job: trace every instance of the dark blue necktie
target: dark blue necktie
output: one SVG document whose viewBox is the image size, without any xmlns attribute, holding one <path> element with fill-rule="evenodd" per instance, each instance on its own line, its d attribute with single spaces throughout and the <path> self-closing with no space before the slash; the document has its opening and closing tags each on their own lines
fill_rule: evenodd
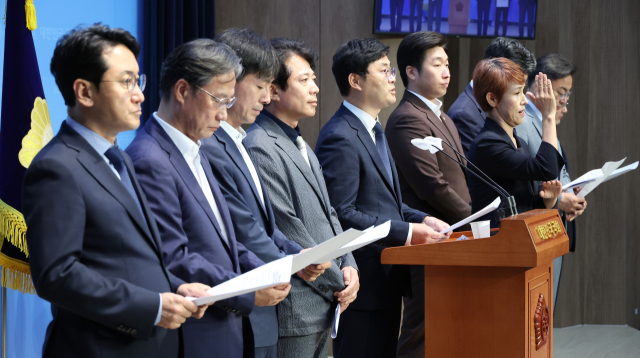
<svg viewBox="0 0 640 358">
<path fill-rule="evenodd" d="M 393 179 L 392 172 L 388 155 L 387 148 L 386 139 L 380 123 L 376 121 L 374 128 L 376 143 L 376 147 L 379 153 L 388 174 L 391 185 L 393 188 Z"/>
<path fill-rule="evenodd" d="M 143 220 L 147 221 L 146 220 L 143 213 L 140 202 L 136 193 L 124 162 L 124 159 L 118 146 L 116 145 L 106 151 L 105 155 L 110 161 L 118 173 L 121 181 L 127 190 L 131 195 L 136 203 L 142 215 Z"/>
</svg>

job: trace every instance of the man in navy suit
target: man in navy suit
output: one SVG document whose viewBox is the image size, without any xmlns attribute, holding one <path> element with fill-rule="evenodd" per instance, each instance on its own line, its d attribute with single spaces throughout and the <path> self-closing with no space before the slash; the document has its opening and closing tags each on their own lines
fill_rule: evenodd
<svg viewBox="0 0 640 358">
<path fill-rule="evenodd" d="M 344 101 L 332 118 L 321 130 L 315 152 L 321 165 L 332 205 L 336 210 L 343 229 L 353 228 L 361 230 L 391 220 L 390 234 L 378 243 L 356 250 L 353 254 L 359 268 L 362 287 L 358 298 L 342 316 L 334 347 L 334 356 L 339 357 L 395 357 L 400 323 L 402 288 L 411 288 L 408 267 L 382 265 L 380 261 L 381 253 L 385 246 L 399 246 L 442 241 L 446 236 L 437 232 L 449 226 L 445 223 L 420 211 L 409 208 L 402 201 L 396 168 L 383 131 L 377 117 L 379 111 L 395 102 L 395 69 L 390 67 L 390 61 L 387 56 L 389 48 L 374 39 L 354 39 L 340 46 L 334 55 L 332 70 Z"/>
<path fill-rule="evenodd" d="M 206 307 L 199 309 L 181 296 L 204 296 L 208 287 L 201 284 L 187 284 L 166 270 L 162 257 L 162 246 L 155 221 L 135 174 L 130 158 L 118 148 L 117 133 L 138 128 L 145 81 L 136 61 L 140 46 L 131 34 L 121 29 L 114 29 L 98 24 L 88 28 L 71 31 L 58 41 L 51 63 L 51 69 L 67 106 L 68 117 L 57 134 L 32 161 L 26 173 L 23 189 L 23 213 L 28 227 L 27 238 L 33 282 L 39 296 L 51 303 L 53 319 L 47 330 L 42 357 L 179 357 L 179 326 L 189 317 L 201 317 Z"/>
<path fill-rule="evenodd" d="M 217 41 L 231 47 L 242 60 L 244 71 L 236 81 L 235 88 L 236 103 L 229 109 L 226 121 L 220 123 L 220 130 L 216 131 L 213 136 L 202 140 L 202 149 L 210 163 L 233 218 L 232 223 L 239 242 L 265 262 L 270 262 L 288 255 L 300 253 L 303 249 L 299 244 L 286 238 L 276 225 L 269 196 L 265 189 L 260 175 L 242 142 L 246 134 L 241 125 L 253 123 L 264 106 L 270 102 L 269 86 L 279 68 L 279 61 L 275 51 L 268 41 L 260 37 L 249 29 L 232 28 L 225 31 L 216 37 Z M 278 322 L 275 306 L 255 307 L 250 316 L 254 336 L 256 357 L 273 358 L 277 357 Z M 328 262 L 324 265 L 312 265 L 299 272 L 299 276 L 312 282 L 332 264 Z"/>
<path fill-rule="evenodd" d="M 181 45 L 168 55 L 162 66 L 159 83 L 161 99 L 158 111 L 154 113 L 127 149 L 157 221 L 163 243 L 164 259 L 170 271 L 184 279 L 196 279 L 212 287 L 262 265 L 262 261 L 237 241 L 230 214 L 209 163 L 199 149 L 201 139 L 210 137 L 226 117 L 226 109 L 236 101 L 233 96 L 236 76 L 242 71 L 240 60 L 228 46 L 209 39 L 199 39 Z M 289 293 L 290 285 L 279 288 L 269 288 L 216 302 L 199 323 L 188 320 L 183 327 L 185 357 L 209 357 L 213 354 L 223 357 L 252 357 L 254 349 L 251 328 L 248 317 L 255 305 L 262 306 L 275 305 Z"/>
<path fill-rule="evenodd" d="M 473 96 L 473 81 L 471 81 L 450 108 L 447 114 L 454 122 L 459 133 L 465 156 L 468 156 L 471 144 L 480 131 L 483 127 L 487 116 Z M 504 57 L 518 64 L 526 74 L 532 73 L 536 66 L 536 61 L 533 53 L 526 49 L 521 43 L 516 40 L 504 37 L 498 37 L 492 41 L 490 45 L 486 48 L 484 59 L 498 57 Z"/>
</svg>

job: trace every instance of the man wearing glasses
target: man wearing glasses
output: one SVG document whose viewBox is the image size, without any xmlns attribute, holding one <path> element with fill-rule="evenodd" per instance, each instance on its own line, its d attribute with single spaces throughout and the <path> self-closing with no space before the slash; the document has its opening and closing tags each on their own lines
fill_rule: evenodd
<svg viewBox="0 0 640 358">
<path fill-rule="evenodd" d="M 200 150 L 201 139 L 210 137 L 227 117 L 227 108 L 235 103 L 234 90 L 236 78 L 242 71 L 240 60 L 229 46 L 207 39 L 199 39 L 181 45 L 169 54 L 162 65 L 159 82 L 161 100 L 158 111 L 154 113 L 127 149 L 157 222 L 162 240 L 163 258 L 171 272 L 185 280 L 196 279 L 211 286 L 215 286 L 263 264 L 261 260 L 237 241 L 228 208 L 208 161 Z M 241 357 L 245 354 L 253 356 L 253 341 L 248 317 L 254 306 L 268 306 L 277 304 L 289 293 L 290 284 L 279 289 L 269 288 L 216 302 L 199 323 L 188 319 L 183 328 L 185 357 Z"/>
<path fill-rule="evenodd" d="M 362 288 L 358 297 L 342 315 L 334 345 L 334 357 L 395 357 L 400 323 L 402 295 L 410 290 L 410 277 L 406 266 L 381 265 L 381 252 L 385 247 L 427 243 L 442 240 L 446 236 L 436 232 L 448 227 L 445 223 L 421 211 L 415 210 L 403 203 L 398 174 L 381 125 L 377 118 L 381 110 L 395 103 L 395 68 L 390 68 L 390 61 L 387 56 L 389 48 L 374 39 L 353 39 L 340 46 L 333 57 L 332 71 L 344 101 L 332 118 L 321 130 L 315 152 L 321 165 L 331 203 L 336 210 L 343 229 L 352 228 L 362 230 L 391 220 L 391 228 L 388 236 L 376 243 L 364 247 L 353 252 L 359 271 Z"/>
<path fill-rule="evenodd" d="M 178 327 L 189 317 L 201 318 L 206 307 L 199 308 L 182 296 L 204 296 L 208 287 L 202 284 L 188 284 L 168 271 L 163 262 L 158 228 L 129 158 L 118 146 L 116 136 L 120 132 L 136 129 L 139 125 L 145 78 L 139 71 L 136 59 L 140 46 L 128 31 L 97 24 L 88 28 L 73 30 L 58 40 L 51 63 L 51 70 L 67 106 L 68 116 L 57 135 L 43 148 L 30 164 L 24 180 L 22 207 L 28 230 L 26 235 L 33 282 L 39 296 L 51 303 L 53 319 L 47 330 L 42 357 L 114 357 L 129 356 L 174 358 L 181 356 Z"/>
<path fill-rule="evenodd" d="M 462 167 L 443 153 L 433 154 L 415 147 L 410 141 L 415 138 L 433 137 L 440 138 L 462 154 L 463 150 L 459 134 L 453 122 L 442 109 L 442 103 L 438 98 L 445 96 L 451 78 L 448 57 L 445 49 L 447 42 L 446 38 L 437 32 L 417 32 L 404 38 L 398 48 L 397 58 L 401 77 L 406 89 L 401 102 L 389 118 L 385 131 L 388 138 L 391 152 L 396 160 L 401 191 L 405 203 L 411 207 L 426 212 L 446 222 L 455 223 L 471 215 L 471 200 L 466 180 L 466 173 Z M 412 298 L 404 298 L 403 323 L 398 345 L 398 357 L 424 357 L 424 271 L 422 266 L 411 266 Z M 443 151 L 463 164 L 467 164 L 451 147 L 443 144 Z"/>
<path fill-rule="evenodd" d="M 529 74 L 528 82 L 529 88 L 534 84 L 536 74 L 543 73 L 550 79 L 556 100 L 556 125 L 559 125 L 563 117 L 568 111 L 567 107 L 572 87 L 573 75 L 576 71 L 575 66 L 560 54 L 549 54 L 538 59 L 536 69 Z M 544 114 L 530 100 L 525 109 L 525 115 L 523 123 L 516 127 L 517 135 L 526 142 L 530 155 L 536 155 L 542 140 L 542 119 Z M 575 243 L 576 229 L 574 219 L 583 213 L 586 207 L 587 203 L 584 197 L 580 198 L 576 196 L 581 188 L 577 188 L 572 192 L 561 193 L 558 206 L 565 225 L 570 242 L 570 251 L 575 252 Z M 554 259 L 553 298 L 554 312 L 562 265 L 563 256 Z M 558 141 L 559 151 L 566 163 L 562 169 L 558 179 L 564 185 L 571 182 L 568 161 L 566 154 Z"/>
</svg>

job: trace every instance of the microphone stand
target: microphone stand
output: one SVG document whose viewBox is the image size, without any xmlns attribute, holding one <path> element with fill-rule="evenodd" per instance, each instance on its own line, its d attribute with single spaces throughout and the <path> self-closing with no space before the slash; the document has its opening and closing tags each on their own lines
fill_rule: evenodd
<svg viewBox="0 0 640 358">
<path fill-rule="evenodd" d="M 443 142 L 469 163 L 481 174 L 493 184 L 491 184 L 474 171 L 464 165 L 459 161 L 451 156 L 443 150 L 435 146 L 434 147 L 464 168 L 467 173 L 471 173 L 487 185 L 499 193 L 502 198 L 501 205 L 496 211 L 495 214 L 496 219 L 499 223 L 504 218 L 518 214 L 514 196 L 510 195 L 501 187 L 471 162 L 448 143 L 442 139 L 442 144 Z"/>
</svg>

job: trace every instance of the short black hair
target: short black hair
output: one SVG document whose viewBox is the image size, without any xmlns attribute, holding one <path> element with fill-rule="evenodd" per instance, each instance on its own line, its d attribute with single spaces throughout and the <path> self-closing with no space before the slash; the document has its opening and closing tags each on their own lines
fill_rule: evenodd
<svg viewBox="0 0 640 358">
<path fill-rule="evenodd" d="M 528 85 L 531 89 L 535 80 L 535 76 L 541 72 L 546 75 L 548 79 L 553 80 L 561 79 L 574 74 L 577 69 L 573 64 L 560 54 L 553 53 L 542 57 L 537 60 L 537 65 L 534 71 L 529 74 L 528 81 Z"/>
<path fill-rule="evenodd" d="M 405 37 L 400 43 L 397 54 L 398 71 L 405 87 L 408 87 L 408 77 L 406 73 L 406 67 L 409 66 L 416 68 L 420 72 L 423 63 L 426 57 L 426 54 L 429 49 L 439 46 L 445 48 L 448 42 L 445 36 L 437 32 L 427 31 L 419 31 L 411 34 Z"/>
<path fill-rule="evenodd" d="M 279 63 L 277 54 L 269 42 L 265 39 L 257 35 L 252 29 L 244 28 L 231 28 L 224 31 L 215 37 L 215 40 L 225 44 L 232 48 L 241 59 L 244 70 L 242 74 L 236 80 L 241 81 L 247 75 L 256 73 L 259 78 L 270 81 L 275 77 L 279 67 Z"/>
<path fill-rule="evenodd" d="M 349 75 L 353 73 L 365 78 L 370 64 L 388 55 L 389 47 L 384 45 L 377 40 L 372 38 L 364 39 L 352 39 L 341 45 L 337 50 L 333 57 L 332 71 L 340 92 L 342 96 L 348 96 L 351 88 L 349 81 Z"/>
<path fill-rule="evenodd" d="M 159 85 L 160 96 L 164 98 L 170 97 L 171 90 L 179 79 L 184 79 L 196 91 L 195 85 L 201 87 L 209 83 L 216 76 L 225 74 L 234 71 L 236 78 L 242 73 L 241 60 L 229 46 L 210 39 L 203 38 L 190 41 L 175 48 L 163 61 L 160 74 Z"/>
<path fill-rule="evenodd" d="M 102 56 L 106 49 L 109 49 L 121 44 L 128 48 L 137 59 L 140 51 L 140 46 L 135 37 L 125 30 L 120 28 L 111 28 L 100 23 L 85 28 L 79 27 L 70 31 L 58 40 L 50 65 L 50 70 L 63 97 L 66 105 L 71 107 L 75 106 L 76 101 L 73 83 L 78 79 L 83 79 L 94 83 L 99 91 L 102 76 L 108 69 Z"/>
<path fill-rule="evenodd" d="M 507 37 L 496 37 L 486 49 L 484 59 L 501 57 L 506 58 L 518 64 L 527 75 L 536 69 L 536 60 L 534 54 L 531 52 L 518 41 Z"/>
<path fill-rule="evenodd" d="M 296 55 L 301 57 L 308 62 L 312 70 L 315 70 L 317 59 L 318 61 L 318 54 L 305 45 L 303 41 L 284 38 L 275 38 L 271 40 L 271 44 L 276 51 L 280 63 L 278 71 L 272 83 L 276 85 L 285 92 L 288 86 L 287 81 L 291 74 L 291 70 L 286 65 L 286 61 L 291 57 Z"/>
</svg>

